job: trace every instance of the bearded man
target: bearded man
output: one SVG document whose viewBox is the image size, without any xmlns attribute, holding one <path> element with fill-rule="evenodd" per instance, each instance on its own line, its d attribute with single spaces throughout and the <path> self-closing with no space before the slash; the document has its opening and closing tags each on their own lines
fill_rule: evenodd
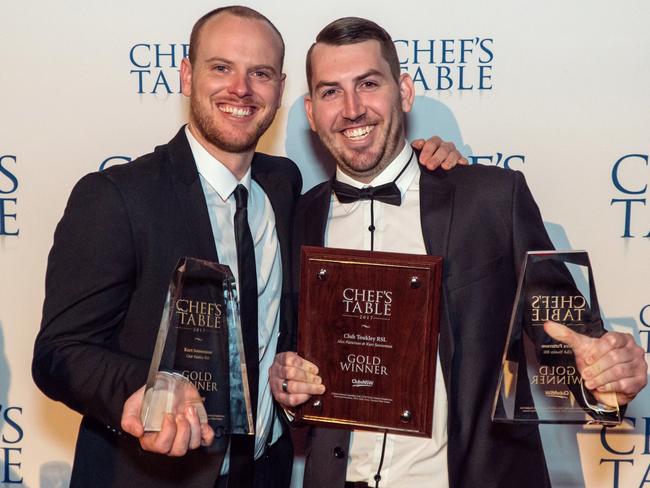
<svg viewBox="0 0 650 488">
<path fill-rule="evenodd" d="M 284 487 L 290 484 L 292 457 L 291 441 L 274 407 L 267 374 L 276 352 L 288 349 L 288 316 L 283 298 L 289 291 L 288 242 L 294 203 L 301 191 L 301 175 L 290 160 L 254 152 L 258 141 L 270 125 L 280 105 L 285 77 L 283 73 L 284 41 L 269 19 L 247 7 L 227 7 L 214 10 L 197 21 L 191 33 L 189 57 L 181 62 L 182 93 L 190 99 L 190 122 L 168 143 L 126 165 L 83 177 L 74 188 L 56 232 L 48 263 L 42 327 L 36 341 L 33 368 L 34 381 L 51 398 L 62 402 L 83 415 L 78 437 L 71 482 L 71 487 L 263 487 Z M 202 449 L 214 441 L 214 433 L 192 406 L 165 418 L 161 432 L 145 433 L 139 418 L 146 379 L 172 270 L 183 255 L 228 264 L 240 286 L 242 320 L 252 325 L 244 339 L 256 435 L 227 437 L 223 449 Z M 457 161 L 460 155 L 451 147 L 434 142 L 433 160 Z M 249 254 L 239 249 L 236 226 L 249 244 Z M 252 300 L 244 301 L 243 290 L 252 291 Z"/>
</svg>

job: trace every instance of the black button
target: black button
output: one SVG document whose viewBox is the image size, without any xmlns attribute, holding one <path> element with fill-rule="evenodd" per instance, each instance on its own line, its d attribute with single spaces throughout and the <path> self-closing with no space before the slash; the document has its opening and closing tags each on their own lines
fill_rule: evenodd
<svg viewBox="0 0 650 488">
<path fill-rule="evenodd" d="M 335 447 L 333 451 L 333 454 L 335 458 L 342 459 L 345 455 L 345 451 L 343 448 L 339 447 Z"/>
<path fill-rule="evenodd" d="M 374 225 L 370 225 L 368 228 L 368 229 L 370 232 L 374 232 L 376 228 L 375 227 Z"/>
</svg>

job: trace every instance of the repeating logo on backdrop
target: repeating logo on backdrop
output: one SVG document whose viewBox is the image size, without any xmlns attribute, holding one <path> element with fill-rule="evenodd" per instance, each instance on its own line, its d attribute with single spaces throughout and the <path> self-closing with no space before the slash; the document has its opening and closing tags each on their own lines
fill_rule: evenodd
<svg viewBox="0 0 650 488">
<path fill-rule="evenodd" d="M 645 237 L 650 237 L 650 211 L 647 204 L 648 190 L 648 182 L 650 182 L 650 167 L 648 154 L 627 154 L 620 157 L 613 165 L 611 175 L 612 185 L 616 193 L 609 203 L 620 212 L 622 224 L 622 238 Z"/>
<path fill-rule="evenodd" d="M 119 155 L 114 155 L 106 158 L 99 164 L 98 171 L 102 171 L 110 167 L 127 163 L 133 159 L 129 156 Z"/>
<path fill-rule="evenodd" d="M 413 78 L 416 86 L 422 86 L 426 91 L 473 90 L 491 90 L 493 86 L 494 38 L 476 36 L 472 38 L 444 39 L 398 39 L 394 41 L 397 49 L 402 70 L 409 73 Z M 189 43 L 154 43 L 142 42 L 132 45 L 129 51 L 129 71 L 135 91 L 139 94 L 172 94 L 181 92 L 180 76 L 180 65 L 183 58 L 189 55 Z"/>
<path fill-rule="evenodd" d="M 21 467 L 22 443 L 24 436 L 24 432 L 21 424 L 22 408 L 17 406 L 12 406 L 0 404 L 0 480 L 0 484 L 18 484 L 22 483 Z"/>
<path fill-rule="evenodd" d="M 626 425 L 613 429 L 602 428 L 600 434 L 601 445 L 607 453 L 599 460 L 599 464 L 610 468 L 608 476 L 612 476 L 605 483 L 613 488 L 623 488 L 622 480 L 632 478 L 634 485 L 640 488 L 650 485 L 650 464 L 647 460 L 650 455 L 650 417 L 646 416 L 638 417 L 628 416 L 623 418 Z M 639 334 L 641 338 L 641 344 L 645 349 L 646 353 L 650 353 L 650 303 L 641 306 L 639 313 Z M 641 477 L 633 477 L 635 473 L 643 472 Z M 634 432 L 630 432 L 631 425 Z M 624 432 L 628 435 L 619 435 Z"/>
<path fill-rule="evenodd" d="M 410 74 L 416 86 L 421 86 L 424 90 L 442 91 L 457 90 L 461 91 L 476 90 L 492 90 L 493 83 L 494 38 L 478 37 L 470 38 L 446 39 L 398 39 L 394 40 L 402 70 Z"/>
<path fill-rule="evenodd" d="M 136 43 L 129 49 L 130 74 L 132 78 L 134 88 L 138 94 L 160 94 L 167 95 L 181 92 L 180 75 L 180 68 L 181 60 L 189 55 L 189 44 L 176 44 L 146 43 Z"/>
<path fill-rule="evenodd" d="M 9 486 L 22 483 L 22 461 L 24 433 L 22 418 L 23 408 L 12 404 L 9 399 L 9 393 L 11 378 L 10 364 L 5 352 L 7 348 L 5 341 L 4 331 L 8 330 L 7 322 L 0 322 L 0 485 Z"/>
<path fill-rule="evenodd" d="M 610 472 L 605 483 L 613 488 L 624 488 L 622 479 L 631 477 L 633 473 L 639 472 L 638 465 L 642 463 L 641 469 L 643 473 L 642 477 L 634 479 L 634 486 L 641 488 L 650 484 L 650 464 L 643 463 L 648 457 L 640 457 L 650 455 L 650 417 L 633 417 L 625 416 L 623 425 L 614 429 L 603 427 L 600 433 L 601 444 L 607 454 L 599 460 L 599 465 L 610 467 Z M 629 433 L 616 440 L 612 437 L 626 430 Z M 630 426 L 641 436 L 629 435 Z"/>
<path fill-rule="evenodd" d="M 521 154 L 510 154 L 499 152 L 493 154 L 475 155 L 467 155 L 470 164 L 474 164 L 493 165 L 501 167 L 505 169 L 519 170 L 523 170 L 523 165 L 525 162 L 525 155 Z"/>
<path fill-rule="evenodd" d="M 19 185 L 19 181 L 16 175 L 16 167 L 18 160 L 15 155 L 4 154 L 6 155 L 0 155 L 0 237 L 7 236 L 17 237 L 19 234 L 17 208 L 18 203 L 17 192 Z"/>
<path fill-rule="evenodd" d="M 646 353 L 650 353 L 650 302 L 642 307 L 639 313 L 639 320 L 640 324 L 639 330 L 639 334 L 641 337 L 641 345 L 645 347 Z"/>
</svg>

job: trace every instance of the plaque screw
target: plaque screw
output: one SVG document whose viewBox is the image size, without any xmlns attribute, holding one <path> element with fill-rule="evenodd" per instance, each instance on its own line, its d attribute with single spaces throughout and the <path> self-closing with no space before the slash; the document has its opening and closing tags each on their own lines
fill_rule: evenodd
<svg viewBox="0 0 650 488">
<path fill-rule="evenodd" d="M 404 410 L 401 415 L 400 418 L 400 420 L 404 423 L 409 423 L 412 418 L 412 413 L 408 410 Z"/>
<path fill-rule="evenodd" d="M 317 409 L 320 409 L 322 407 L 322 403 L 321 400 L 317 400 L 313 402 L 312 406 Z"/>
<path fill-rule="evenodd" d="M 324 281 L 326 280 L 328 275 L 328 271 L 324 268 L 321 268 L 318 273 L 317 276 L 320 281 Z"/>
<path fill-rule="evenodd" d="M 410 280 L 410 284 L 411 288 L 416 289 L 418 289 L 420 286 L 421 285 L 420 278 L 416 276 L 412 276 Z"/>
</svg>

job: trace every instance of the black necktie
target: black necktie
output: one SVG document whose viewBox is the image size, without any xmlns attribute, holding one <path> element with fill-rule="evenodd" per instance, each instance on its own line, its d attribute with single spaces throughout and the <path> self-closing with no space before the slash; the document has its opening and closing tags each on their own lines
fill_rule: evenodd
<svg viewBox="0 0 650 488">
<path fill-rule="evenodd" d="M 254 423 L 256 419 L 259 375 L 258 334 L 257 280 L 254 247 L 252 236 L 248 223 L 248 214 L 247 209 L 248 191 L 243 185 L 239 184 L 234 191 L 236 210 L 234 218 L 234 226 L 237 254 L 239 285 L 240 314 L 252 409 Z M 245 488 L 253 486 L 253 475 L 255 439 L 253 435 L 232 435 L 230 449 L 229 487 Z"/>
<path fill-rule="evenodd" d="M 383 184 L 376 187 L 357 188 L 337 180 L 332 181 L 332 189 L 341 203 L 349 203 L 361 200 L 376 200 L 388 204 L 397 206 L 401 205 L 401 193 L 398 187 L 394 181 L 389 183 Z"/>
</svg>

